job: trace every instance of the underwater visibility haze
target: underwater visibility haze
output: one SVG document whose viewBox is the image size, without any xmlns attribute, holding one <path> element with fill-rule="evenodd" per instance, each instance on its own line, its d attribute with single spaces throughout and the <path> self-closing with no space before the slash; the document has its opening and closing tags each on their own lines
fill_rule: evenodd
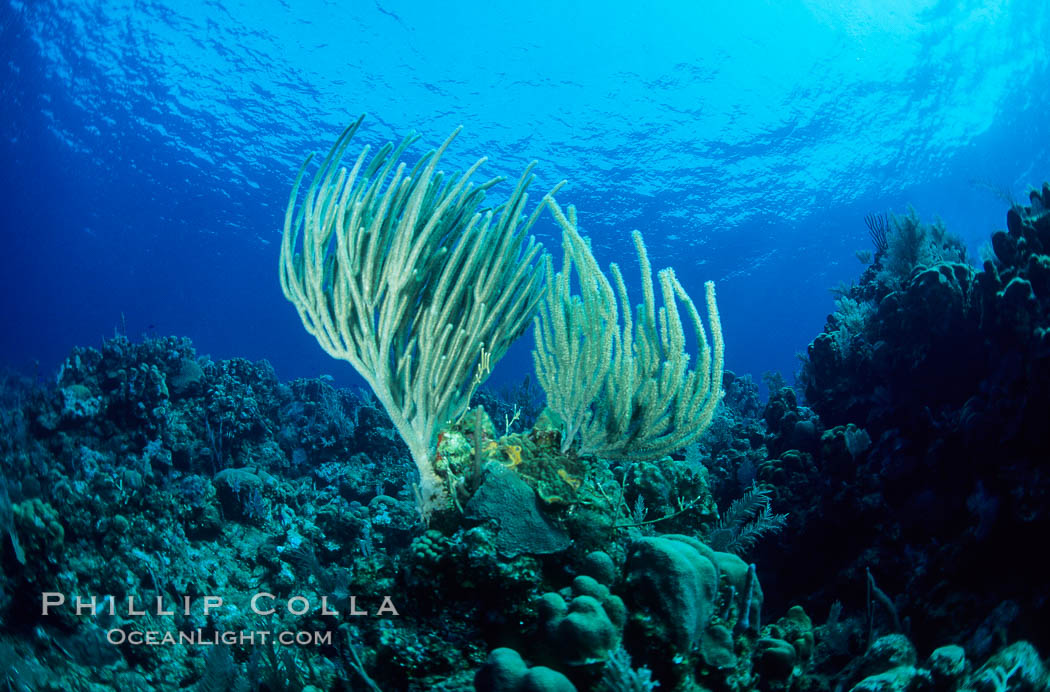
<svg viewBox="0 0 1050 692">
<path fill-rule="evenodd" d="M 839 2 L 506 3 L 0 0 L 0 189 L 4 246 L 0 266 L 0 687 L 15 690 L 777 690 L 1045 690 L 1050 684 L 1050 594 L 1041 561 L 1050 533 L 1050 95 L 1050 6 L 1044 0 Z"/>
</svg>

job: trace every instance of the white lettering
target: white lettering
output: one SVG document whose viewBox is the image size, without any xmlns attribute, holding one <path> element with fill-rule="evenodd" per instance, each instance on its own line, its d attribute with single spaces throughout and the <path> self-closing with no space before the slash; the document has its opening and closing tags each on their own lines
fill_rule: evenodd
<svg viewBox="0 0 1050 692">
<path fill-rule="evenodd" d="M 62 593 L 56 592 L 44 592 L 42 595 L 42 615 L 46 616 L 49 615 L 49 608 L 55 606 L 59 606 L 64 604 L 66 599 Z"/>
<path fill-rule="evenodd" d="M 302 615 L 309 611 L 310 605 L 309 600 L 302 596 L 294 596 L 288 600 L 287 607 L 288 612 L 294 615 Z M 298 603 L 302 603 L 302 609 L 300 610 L 293 609 L 293 602 Z"/>
<path fill-rule="evenodd" d="M 156 612 L 157 615 L 174 615 L 174 611 L 167 611 L 163 610 L 163 598 L 159 594 L 156 598 L 157 607 Z"/>
<path fill-rule="evenodd" d="M 213 608 L 218 608 L 222 606 L 223 602 L 222 597 L 212 596 L 205 596 L 204 599 L 203 615 L 208 615 Z"/>
<path fill-rule="evenodd" d="M 75 611 L 77 615 L 91 614 L 95 614 L 97 608 L 96 597 L 92 595 L 89 600 L 85 602 L 79 595 L 75 600 Z"/>
<path fill-rule="evenodd" d="M 271 600 L 275 599 L 275 595 L 266 592 L 258 593 L 253 596 L 250 603 L 252 611 L 259 615 L 272 615 L 276 610 L 272 607 L 266 610 L 260 610 L 258 607 L 258 600 L 265 597 Z"/>
<path fill-rule="evenodd" d="M 368 615 L 367 610 L 358 610 L 356 606 L 356 596 L 350 596 L 350 609 L 349 616 L 357 616 Z"/>
<path fill-rule="evenodd" d="M 397 616 L 399 614 L 389 596 L 385 596 L 382 603 L 376 614 L 378 615 L 391 614 Z"/>
<path fill-rule="evenodd" d="M 128 616 L 143 616 L 147 613 L 143 610 L 141 611 L 136 611 L 134 607 L 134 596 L 128 596 Z"/>
</svg>

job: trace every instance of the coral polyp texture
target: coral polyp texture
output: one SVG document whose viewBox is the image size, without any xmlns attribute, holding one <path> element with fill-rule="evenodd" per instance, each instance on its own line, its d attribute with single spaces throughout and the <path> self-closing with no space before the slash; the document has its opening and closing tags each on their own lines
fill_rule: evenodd
<svg viewBox="0 0 1050 692">
<path fill-rule="evenodd" d="M 562 420 L 562 453 L 568 450 L 579 434 L 582 451 L 614 459 L 650 461 L 679 450 L 696 440 L 710 425 L 721 396 L 724 346 L 713 282 L 704 285 L 711 337 L 710 344 L 698 311 L 671 268 L 658 274 L 663 304 L 657 311 L 649 258 L 640 233 L 632 233 L 641 270 L 643 301 L 635 315 L 620 269 L 615 263 L 610 266 L 613 283 L 603 274 L 586 241 L 579 233 L 573 206 L 566 215 L 551 195 L 546 200 L 563 232 L 564 263 L 557 277 L 548 271 L 549 292 L 536 321 L 536 349 L 533 354 L 538 378 L 547 394 L 549 408 Z M 690 369 L 685 333 L 677 304 L 681 302 L 692 326 L 699 355 L 695 368 Z M 572 275 L 576 275 L 581 292 L 574 295 Z"/>
</svg>

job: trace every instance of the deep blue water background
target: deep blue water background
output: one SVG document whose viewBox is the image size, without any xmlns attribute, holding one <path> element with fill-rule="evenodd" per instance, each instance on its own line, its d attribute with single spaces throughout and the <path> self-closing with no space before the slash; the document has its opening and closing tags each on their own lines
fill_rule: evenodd
<svg viewBox="0 0 1050 692">
<path fill-rule="evenodd" d="M 282 379 L 329 373 L 342 383 L 357 383 L 348 364 L 331 360 L 305 332 L 280 292 L 276 270 L 281 226 L 291 180 L 305 154 L 326 150 L 341 128 L 362 111 L 370 113 L 357 144 L 379 144 L 417 129 L 423 136 L 413 158 L 464 124 L 445 165 L 460 168 L 488 155 L 483 174 L 516 177 L 529 160 L 538 160 L 535 196 L 564 177 L 571 181 L 558 199 L 576 204 L 602 264 L 618 260 L 638 288 L 630 230 L 643 230 L 654 267 L 673 266 L 690 292 L 699 299 L 705 279 L 717 281 L 729 367 L 739 372 L 794 371 L 798 358 L 834 306 L 828 289 L 861 273 L 854 251 L 871 248 L 862 219 L 867 212 L 916 208 L 927 221 L 938 216 L 967 241 L 975 258 L 992 230 L 1003 227 L 1009 199 L 1026 200 L 1026 188 L 1050 177 L 1050 4 L 1046 0 L 909 2 L 737 2 L 721 11 L 683 0 L 645 9 L 638 3 L 457 3 L 362 1 L 0 1 L 0 229 L 0 364 L 49 375 L 74 345 L 95 345 L 125 324 L 129 336 L 183 334 L 214 358 L 269 359 Z M 529 335 L 496 367 L 494 382 L 514 379 L 531 370 Z M 561 257 L 548 214 L 538 230 L 546 245 Z"/>
</svg>

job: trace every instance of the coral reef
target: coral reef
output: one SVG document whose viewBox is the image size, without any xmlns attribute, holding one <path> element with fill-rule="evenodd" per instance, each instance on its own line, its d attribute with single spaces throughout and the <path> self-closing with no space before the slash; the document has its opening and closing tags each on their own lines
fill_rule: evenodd
<svg viewBox="0 0 1050 692">
<path fill-rule="evenodd" d="M 1003 637 L 1028 637 L 1041 649 L 1050 645 L 1045 626 L 1050 611 L 1037 570 L 1008 566 L 1040 543 L 1050 527 L 1046 498 L 1050 492 L 1044 426 L 1050 411 L 1050 341 L 1050 288 L 1043 269 L 1050 264 L 1050 184 L 1030 194 L 1030 204 L 1009 209 L 1006 229 L 992 235 L 993 254 L 979 271 L 959 261 L 956 242 L 949 240 L 943 228 L 922 226 L 913 215 L 897 225 L 908 229 L 907 240 L 924 248 L 949 248 L 942 253 L 924 251 L 913 265 L 893 260 L 894 242 L 876 251 L 873 263 L 842 300 L 822 333 L 810 345 L 802 374 L 807 403 L 817 415 L 819 438 L 800 443 L 783 425 L 777 432 L 787 449 L 760 469 L 759 479 L 774 485 L 773 496 L 779 507 L 806 507 L 801 516 L 793 511 L 784 552 L 820 556 L 814 567 L 827 576 L 826 587 L 803 602 L 822 611 L 841 595 L 836 584 L 863 584 L 869 568 L 901 613 L 911 615 L 910 634 L 922 649 L 952 639 L 980 655 L 990 654 Z M 788 577 L 783 597 L 797 598 L 802 585 Z M 844 302 L 863 307 L 860 317 L 845 315 Z M 766 568 L 787 564 L 770 552 Z"/>
<path fill-rule="evenodd" d="M 281 383 L 266 363 L 209 360 L 181 338 L 108 339 L 98 348 L 76 348 L 47 382 L 7 375 L 0 384 L 0 684 L 14 690 L 561 690 L 1039 690 L 1048 685 L 1045 580 L 1033 563 L 1048 529 L 1046 456 L 1041 427 L 1050 412 L 1050 186 L 1043 186 L 992 240 L 995 255 L 978 271 L 959 261 L 958 246 L 942 228 L 926 228 L 913 216 L 894 222 L 860 283 L 848 291 L 809 350 L 803 373 L 804 398 L 773 376 L 764 404 L 751 377 L 726 371 L 707 434 L 683 450 L 658 459 L 608 459 L 563 447 L 561 422 L 543 409 L 531 381 L 511 390 L 474 392 L 471 410 L 440 428 L 432 462 L 455 509 L 421 518 L 407 446 L 373 396 L 334 388 L 322 378 Z"/>
</svg>

